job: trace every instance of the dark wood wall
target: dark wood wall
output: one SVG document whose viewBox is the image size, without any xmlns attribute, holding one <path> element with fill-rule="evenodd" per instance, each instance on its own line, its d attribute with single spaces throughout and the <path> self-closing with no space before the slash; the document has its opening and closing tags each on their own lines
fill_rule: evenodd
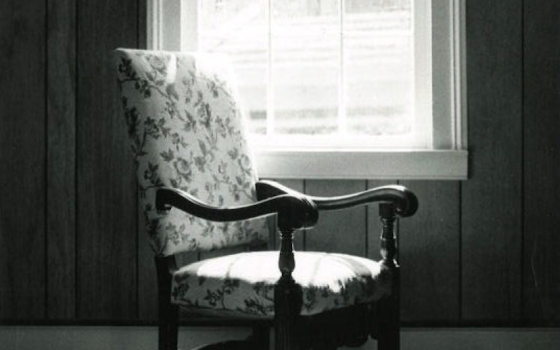
<svg viewBox="0 0 560 350">
<path fill-rule="evenodd" d="M 145 0 L 62 0 L 28 1 L 6 0 L 0 3 L 0 321 L 11 323 L 149 323 L 155 319 L 155 276 L 147 240 L 139 228 L 132 162 L 108 53 L 116 47 L 143 47 L 145 43 Z M 417 192 L 422 206 L 416 217 L 400 222 L 400 258 L 403 268 L 402 318 L 412 325 L 560 325 L 560 212 L 560 190 L 555 186 L 560 177 L 560 3 L 554 0 L 512 1 L 467 0 L 468 98 L 470 176 L 468 181 L 399 181 Z M 375 208 L 359 208 L 323 217 L 318 227 L 297 238 L 298 249 L 337 251 L 378 258 L 378 227 Z M 394 181 L 376 180 L 301 180 L 282 181 L 297 189 L 317 195 L 331 195 L 361 190 Z"/>
</svg>

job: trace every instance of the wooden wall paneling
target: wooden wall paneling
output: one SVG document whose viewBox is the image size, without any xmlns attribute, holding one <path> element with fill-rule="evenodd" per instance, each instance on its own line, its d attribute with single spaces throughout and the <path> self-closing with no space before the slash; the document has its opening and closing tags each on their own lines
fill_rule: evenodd
<svg viewBox="0 0 560 350">
<path fill-rule="evenodd" d="M 401 184 L 412 190 L 417 196 L 419 200 L 419 210 L 413 217 L 401 219 L 399 223 L 399 258 L 401 266 L 401 284 L 402 288 L 401 311 L 403 321 L 421 322 L 458 323 L 460 314 L 460 206 L 460 183 L 453 181 L 402 181 Z"/>
<path fill-rule="evenodd" d="M 523 272 L 524 318 L 534 323 L 560 324 L 560 234 L 560 192 L 558 188 L 560 177 L 560 36 L 560 2 L 553 0 L 540 0 L 536 1 L 524 1 L 524 192 L 524 241 Z"/>
<path fill-rule="evenodd" d="M 379 204 L 375 203 L 367 206 L 366 223 L 367 221 L 367 257 L 377 261 L 381 260 L 380 247 L 381 224 L 379 216 Z M 370 189 L 381 186 L 397 184 L 397 180 L 367 180 L 367 188 Z"/>
<path fill-rule="evenodd" d="M 148 17 L 147 19 L 148 11 L 148 0 L 138 0 L 138 33 L 137 31 L 138 39 L 138 43 L 137 47 L 140 49 L 147 49 L 147 29 Z"/>
<path fill-rule="evenodd" d="M 45 2 L 7 0 L 0 2 L 0 190 L 1 197 L 0 214 L 0 319 L 22 320 L 41 319 L 45 317 L 46 292 L 45 215 L 45 165 L 46 161 L 45 140 L 46 116 L 45 87 L 46 67 Z"/>
<path fill-rule="evenodd" d="M 75 190 L 76 186 L 75 171 L 75 124 L 76 120 L 75 97 L 75 69 L 76 55 L 75 0 L 48 0 L 47 5 L 48 20 L 47 61 L 47 170 L 46 178 L 47 188 L 47 283 L 47 319 L 73 319 L 75 315 L 75 236 L 76 228 L 75 213 L 76 203 Z"/>
<path fill-rule="evenodd" d="M 306 239 L 306 250 L 311 251 L 322 251 L 343 253 L 361 256 L 365 256 L 366 252 L 366 216 L 367 208 L 363 206 L 359 206 L 350 209 L 335 211 L 326 211 L 320 212 L 317 226 L 307 232 Z M 320 196 L 331 196 L 348 194 L 366 190 L 366 180 L 306 180 L 306 193 L 311 195 Z"/>
<path fill-rule="evenodd" d="M 113 0 L 104 2 L 78 1 L 77 6 L 78 47 L 77 154 L 77 206 L 78 231 L 77 236 L 77 274 L 78 282 L 77 317 L 81 319 L 109 319 L 113 321 L 137 318 L 137 193 L 134 167 L 118 92 L 115 81 L 115 69 L 111 63 L 110 52 L 117 47 L 137 47 L 137 0 L 118 1 Z"/>
<path fill-rule="evenodd" d="M 521 290 L 520 265 L 522 229 L 521 225 L 522 195 L 521 189 L 522 167 L 521 131 L 522 113 L 522 42 L 522 15 L 521 0 L 508 1 L 507 7 L 502 1 L 473 0 L 467 3 L 467 82 L 468 90 L 470 178 L 462 184 L 462 315 L 464 320 L 492 321 L 496 322 L 518 320 L 521 313 Z"/>
</svg>

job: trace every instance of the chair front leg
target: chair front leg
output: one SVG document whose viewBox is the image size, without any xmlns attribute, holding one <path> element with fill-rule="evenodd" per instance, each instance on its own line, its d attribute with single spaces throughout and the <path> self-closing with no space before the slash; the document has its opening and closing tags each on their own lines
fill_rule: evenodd
<svg viewBox="0 0 560 350">
<path fill-rule="evenodd" d="M 400 268 L 396 260 L 397 250 L 396 237 L 394 227 L 394 223 L 396 219 L 394 208 L 392 204 L 386 203 L 380 204 L 380 214 L 382 225 L 381 241 L 382 269 L 386 271 L 391 279 L 391 295 L 383 299 L 378 302 L 378 320 L 379 324 L 378 345 L 378 350 L 400 350 Z"/>
<path fill-rule="evenodd" d="M 177 350 L 178 342 L 178 307 L 169 303 L 168 307 L 162 308 L 160 303 L 159 313 L 160 313 L 159 321 L 158 334 L 159 338 L 158 343 L 158 350 Z"/>
<path fill-rule="evenodd" d="M 178 306 L 171 304 L 171 285 L 172 271 L 176 269 L 175 261 L 174 257 L 156 257 L 156 264 L 158 284 L 158 350 L 177 350 L 178 336 Z"/>
<path fill-rule="evenodd" d="M 379 321 L 378 338 L 377 338 L 379 350 L 400 350 L 400 304 L 398 287 L 398 283 L 395 289 L 393 284 L 393 291 L 392 295 L 380 300 L 378 303 L 378 313 Z M 394 279 L 398 279 L 398 267 L 396 267 L 392 273 L 397 275 Z"/>
<path fill-rule="evenodd" d="M 279 265 L 282 275 L 276 284 L 274 290 L 275 324 L 275 350 L 294 350 L 298 349 L 297 333 L 296 325 L 301 309 L 303 296 L 302 289 L 293 279 L 292 273 L 295 268 L 295 262 L 293 250 L 293 230 L 281 230 L 281 243 Z"/>
</svg>

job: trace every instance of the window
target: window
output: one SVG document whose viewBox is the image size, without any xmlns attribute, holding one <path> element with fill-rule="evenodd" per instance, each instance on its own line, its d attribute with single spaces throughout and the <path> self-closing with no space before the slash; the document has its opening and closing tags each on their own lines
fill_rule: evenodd
<svg viewBox="0 0 560 350">
<path fill-rule="evenodd" d="M 466 129 L 462 111 L 461 67 L 462 0 L 153 0 L 149 8 L 149 41 L 152 48 L 226 53 L 233 63 L 257 155 L 261 175 L 272 177 L 334 178 L 465 178 L 467 159 L 465 136 Z"/>
</svg>

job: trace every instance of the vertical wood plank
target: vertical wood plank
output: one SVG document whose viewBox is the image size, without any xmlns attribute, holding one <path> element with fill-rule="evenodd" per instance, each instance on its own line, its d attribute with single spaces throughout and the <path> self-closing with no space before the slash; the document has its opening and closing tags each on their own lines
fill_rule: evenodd
<svg viewBox="0 0 560 350">
<path fill-rule="evenodd" d="M 459 182 L 445 181 L 402 181 L 401 184 L 407 187 L 415 193 L 419 200 L 419 211 L 412 217 L 400 219 L 399 224 L 399 258 L 401 266 L 401 313 L 403 321 L 424 322 L 446 322 L 455 323 L 459 320 L 460 308 L 459 296 L 460 292 L 460 205 Z"/>
<path fill-rule="evenodd" d="M 306 250 L 311 251 L 320 251 L 344 253 L 360 256 L 365 256 L 366 252 L 366 207 L 360 206 L 354 208 L 337 211 L 326 211 L 320 212 L 317 226 L 307 232 L 306 241 Z M 306 180 L 306 193 L 311 195 L 320 196 L 331 196 L 348 194 L 366 190 L 366 180 Z"/>
<path fill-rule="evenodd" d="M 137 47 L 137 0 L 119 1 L 115 0 L 102 2 L 79 0 L 77 13 L 78 41 L 77 160 L 78 185 L 77 190 L 78 219 L 77 245 L 78 267 L 77 316 L 82 319 L 104 319 L 119 320 L 137 318 L 137 207 L 135 174 L 130 148 L 115 81 L 115 73 L 110 61 L 110 52 L 117 47 Z"/>
<path fill-rule="evenodd" d="M 366 219 L 367 223 L 367 257 L 374 260 L 378 261 L 382 259 L 380 252 L 380 246 L 381 224 L 379 216 L 379 204 L 374 203 L 367 206 L 367 215 Z M 367 188 L 370 189 L 377 187 L 394 184 L 396 184 L 396 180 L 367 180 Z"/>
<path fill-rule="evenodd" d="M 560 223 L 560 192 L 558 188 L 560 177 L 560 36 L 560 2 L 553 0 L 539 0 L 537 1 L 524 1 L 524 193 L 525 202 L 523 278 L 524 284 L 524 318 L 533 322 L 549 324 L 560 321 L 560 237 L 559 233 Z"/>
<path fill-rule="evenodd" d="M 52 319 L 72 319 L 75 315 L 75 209 L 76 205 L 75 198 L 75 81 L 76 40 L 75 25 L 75 0 L 48 0 L 47 79 L 47 198 L 48 202 L 47 209 L 47 318 Z"/>
<path fill-rule="evenodd" d="M 158 313 L 158 304 L 157 277 L 154 259 L 155 255 L 150 245 L 148 235 L 145 228 L 146 226 L 142 210 L 138 207 L 138 228 L 137 232 L 138 248 L 137 266 L 138 270 L 138 318 L 143 322 L 157 321 Z M 138 0 L 138 48 L 146 49 L 147 45 L 147 0 Z"/>
<path fill-rule="evenodd" d="M 521 222 L 521 168 L 522 76 L 521 37 L 522 15 L 521 0 L 509 1 L 506 7 L 502 1 L 473 0 L 467 3 L 467 51 L 469 130 L 470 178 L 462 184 L 462 315 L 465 320 L 479 320 L 506 321 L 519 319 L 521 312 L 521 291 L 520 264 L 522 231 Z"/>
<path fill-rule="evenodd" d="M 147 49 L 147 29 L 148 21 L 147 17 L 148 11 L 148 0 L 138 0 L 138 33 L 137 31 L 138 39 L 138 43 L 137 47 L 140 49 Z"/>
<path fill-rule="evenodd" d="M 46 121 L 45 82 L 46 48 L 45 23 L 46 13 L 45 2 L 7 0 L 0 2 L 0 114 L 0 192 L 1 196 L 0 215 L 0 319 L 40 319 L 45 317 L 46 290 L 45 245 L 45 164 L 46 160 L 45 141 Z"/>
</svg>

